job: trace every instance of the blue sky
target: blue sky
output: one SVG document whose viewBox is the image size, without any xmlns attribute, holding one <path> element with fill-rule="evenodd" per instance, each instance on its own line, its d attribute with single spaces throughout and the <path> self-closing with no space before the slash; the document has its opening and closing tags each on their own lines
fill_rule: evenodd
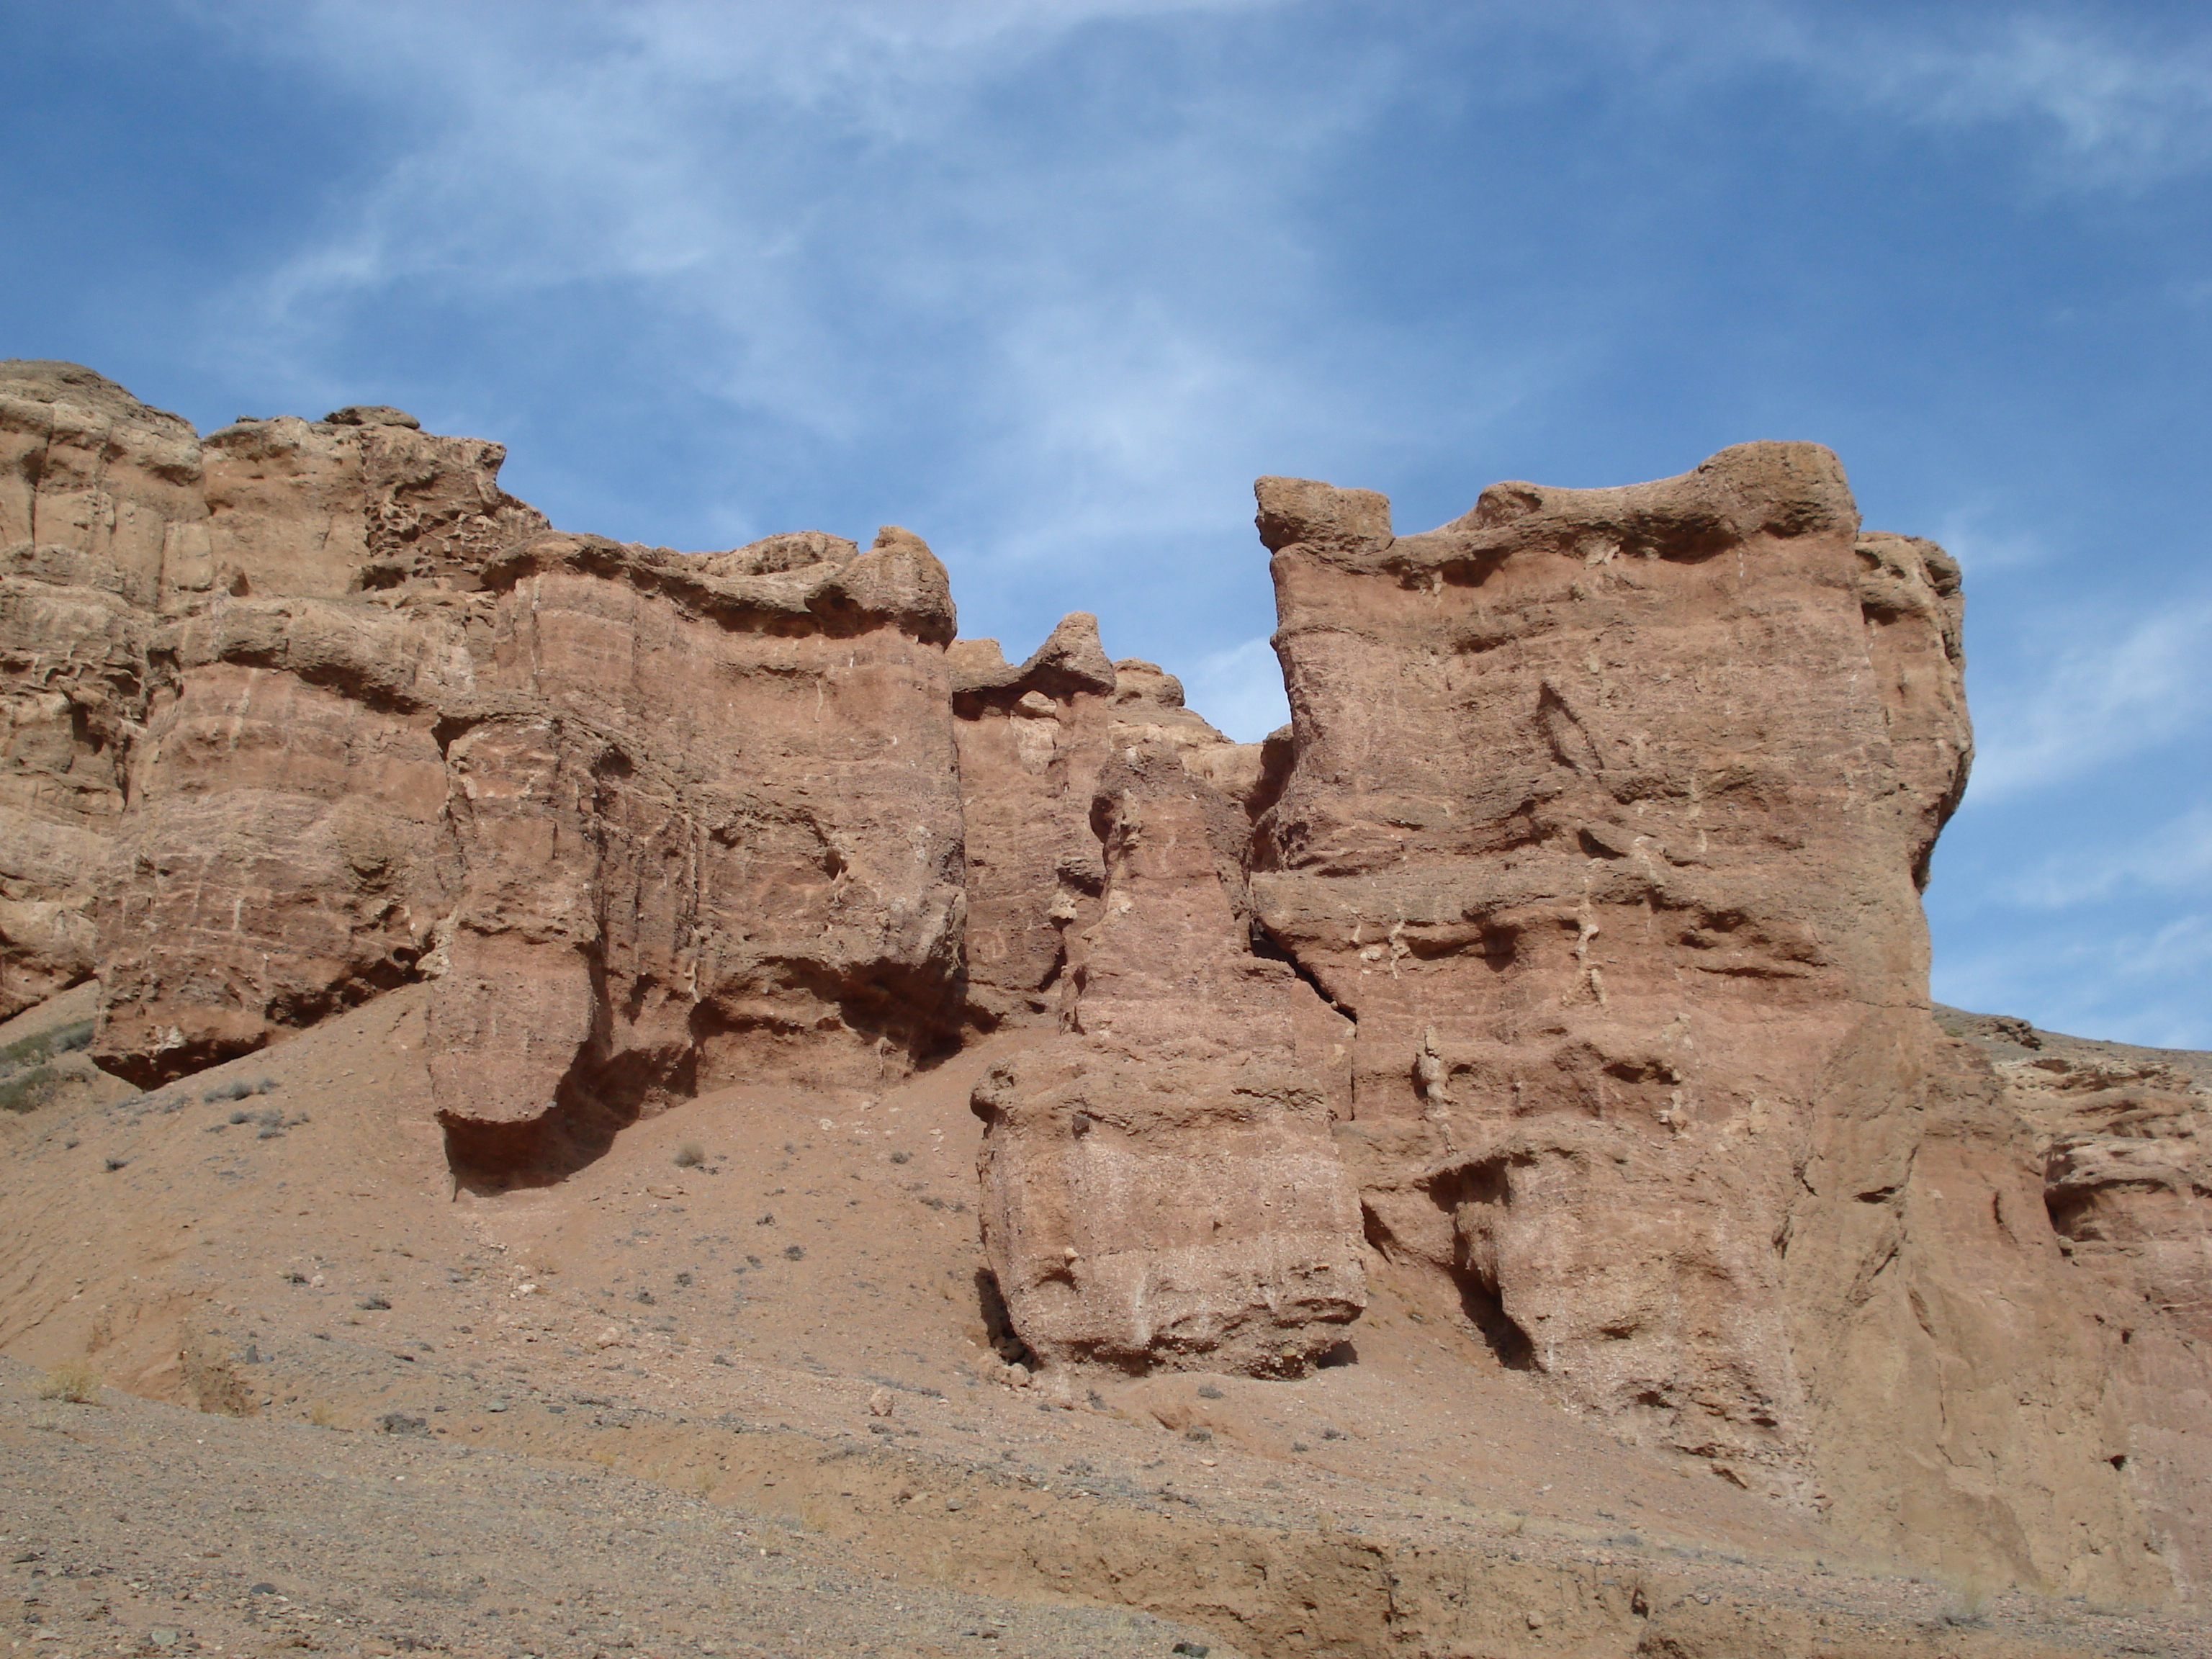
<svg viewBox="0 0 2212 1659">
<path fill-rule="evenodd" d="M 2212 465 L 2212 15 L 2202 4 L 1446 3 L 1013 0 L 614 4 L 2 0 L 1 354 L 84 361 L 200 424 L 374 400 L 511 447 L 507 483 L 566 527 L 702 550 L 805 526 L 865 538 L 886 521 L 923 533 L 952 568 L 964 629 L 1024 654 L 1066 609 L 1096 610 L 1110 652 L 1164 661 L 1218 724 L 1249 738 L 1283 718 L 1265 562 L 1250 528 L 1252 477 L 1289 472 L 1386 490 L 1402 531 L 1454 517 L 1497 478 L 1595 486 L 1677 473 L 1725 444 L 1764 436 L 1820 440 L 1842 455 L 1870 526 L 1936 536 L 1964 560 L 1979 763 L 1929 890 L 1939 997 L 2088 1035 L 2212 1048 L 2212 539 L 2201 504 Z"/>
</svg>

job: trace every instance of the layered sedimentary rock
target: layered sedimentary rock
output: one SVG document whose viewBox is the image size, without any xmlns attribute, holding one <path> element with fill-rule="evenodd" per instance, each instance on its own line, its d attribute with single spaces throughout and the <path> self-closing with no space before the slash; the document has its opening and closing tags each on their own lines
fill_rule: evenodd
<svg viewBox="0 0 2212 1659">
<path fill-rule="evenodd" d="M 148 1085 L 255 1048 L 397 983 L 431 977 L 441 1106 L 459 1131 L 541 1130 L 562 1114 L 609 1120 L 743 1074 L 872 1083 L 939 1044 L 957 1026 L 965 898 L 947 664 L 954 617 L 943 569 L 920 539 L 892 528 L 870 550 L 816 532 L 780 536 L 732 552 L 692 556 L 549 532 L 542 515 L 499 490 L 500 445 L 434 434 L 388 407 L 237 422 L 208 438 L 76 365 L 30 363 L 0 369 L 0 646 L 9 741 L 0 782 L 0 992 L 9 1011 L 98 973 L 100 1063 Z M 475 1150 L 511 1162 L 544 1152 L 542 1136 L 495 1136 Z"/>
<path fill-rule="evenodd" d="M 1378 1266 L 1568 1406 L 1921 1562 L 2112 1595 L 2195 1588 L 2212 1561 L 2212 1272 L 2202 1090 L 2159 1065 L 2021 1049 L 1997 1066 L 1931 1022 L 1917 884 L 1967 773 L 1957 568 L 1931 543 L 1863 532 L 1835 459 L 1813 445 L 1745 445 L 1679 478 L 1607 491 L 1496 485 L 1454 524 L 1399 538 L 1382 496 L 1301 480 L 1261 481 L 1293 724 L 1259 745 L 1229 743 L 1156 664 L 1110 660 L 1080 612 L 1020 665 L 956 633 L 945 570 L 918 538 L 891 527 L 869 548 L 812 531 L 697 556 L 559 532 L 498 488 L 499 445 L 433 434 L 386 407 L 235 423 L 207 438 L 76 365 L 0 364 L 0 1015 L 97 977 L 96 1060 L 146 1085 L 258 1048 L 400 982 L 427 979 L 431 1073 L 457 1176 L 556 1177 L 638 1113 L 739 1079 L 866 1089 L 980 1031 L 1032 1027 L 977 1088 L 985 1243 L 1017 1332 L 1044 1364 L 1298 1370 L 1342 1339 Z"/>
<path fill-rule="evenodd" d="M 392 984 L 428 974 L 441 1105 L 457 1124 L 531 1125 L 567 1103 L 611 1095 L 625 1112 L 759 1068 L 874 1079 L 937 1039 L 959 969 L 958 813 L 942 646 L 952 625 L 942 568 L 917 538 L 889 530 L 866 554 L 833 537 L 781 537 L 748 550 L 695 557 L 544 532 L 479 562 L 463 583 L 416 580 L 372 595 L 219 601 L 158 636 L 171 677 L 156 696 L 134 775 L 135 811 L 102 904 L 103 1063 L 149 1082 L 243 1051 Z"/>
<path fill-rule="evenodd" d="M 142 404 L 122 387 L 76 364 L 12 360 L 0 363 L 0 1018 L 88 977 L 97 957 L 96 929 L 88 915 L 94 883 L 125 806 L 124 775 L 132 739 L 145 709 L 148 642 L 167 568 L 203 556 L 207 541 L 199 442 L 189 422 Z"/>
<path fill-rule="evenodd" d="M 973 1097 L 986 1127 L 981 1164 L 984 1245 L 1017 1332 L 1045 1364 L 1102 1363 L 1131 1370 L 1183 1365 L 1262 1374 L 1300 1371 L 1334 1345 L 1365 1304 L 1357 1203 L 1330 1135 L 1330 1079 L 1348 1032 L 1287 964 L 1251 953 L 1239 860 L 1248 835 L 1243 815 L 1161 744 L 1111 757 L 1102 769 L 1090 816 L 1103 847 L 1106 881 L 1096 918 L 1072 938 L 1067 1031 L 993 1067 Z"/>
<path fill-rule="evenodd" d="M 100 1063 L 145 1086 L 247 1051 L 412 977 L 460 876 L 446 822 L 446 771 L 435 732 L 441 706 L 467 691 L 473 672 L 459 622 L 434 604 L 414 608 L 316 599 L 239 599 L 155 631 L 160 674 L 131 761 L 131 805 L 97 886 L 102 1023 L 94 1052 Z"/>
<path fill-rule="evenodd" d="M 2195 1077 L 2156 1053 L 2063 1038 L 2044 1042 L 2021 1022 L 2008 1022 L 2037 1052 L 1999 1061 L 2007 1103 L 2031 1128 L 2044 1175 L 2044 1201 L 2069 1262 L 2096 1286 L 2093 1314 L 2121 1334 L 2118 1384 L 2128 1426 L 2123 1467 L 2162 1561 L 2183 1592 L 2202 1596 L 2212 1564 L 2212 1236 L 2205 1220 L 2212 1191 L 2212 1107 L 2201 1065 Z"/>
<path fill-rule="evenodd" d="M 1915 883 L 1964 781 L 1970 745 L 1960 683 L 1956 568 L 1929 543 L 1862 535 L 1840 467 L 1817 446 L 1760 443 L 1724 452 L 1682 477 L 1609 491 L 1494 485 L 1464 518 L 1425 534 L 1395 537 L 1381 496 L 1304 481 L 1261 480 L 1259 524 L 1273 559 L 1296 761 L 1260 826 L 1253 901 L 1262 927 L 1355 1022 L 1352 1120 L 1340 1130 L 1379 1240 L 1487 1324 L 1500 1353 L 1631 1432 L 1705 1456 L 1735 1480 L 1833 1513 L 1854 1529 L 2063 1583 L 2136 1571 L 2115 1540 L 2141 1533 L 2115 1467 L 2125 1430 L 2106 1382 L 2117 1344 L 2068 1298 L 2028 1136 L 1976 1057 L 1951 1051 L 1925 1011 L 1926 939 Z"/>
<path fill-rule="evenodd" d="M 963 820 L 968 913 L 964 946 L 966 990 L 970 1019 L 981 1027 L 1057 1018 L 1066 963 L 1066 930 L 1094 918 L 1105 874 L 1090 817 L 1094 784 L 1110 747 L 1109 706 L 1116 688 L 1116 671 L 1100 647 L 1095 617 L 1079 612 L 1066 617 L 1024 664 L 1008 665 L 995 640 L 960 641 L 951 647 L 951 685 Z"/>
<path fill-rule="evenodd" d="M 205 555 L 198 565 L 172 571 L 173 603 L 210 592 L 329 597 L 427 580 L 468 588 L 483 561 L 498 550 L 549 526 L 541 514 L 500 489 L 496 480 L 507 451 L 496 442 L 423 434 L 412 416 L 389 408 L 353 408 L 314 422 L 291 416 L 240 422 L 210 434 L 204 441 L 204 489 L 209 508 Z"/>
<path fill-rule="evenodd" d="M 446 715 L 453 819 L 466 871 L 430 1016 L 441 1106 L 455 1120 L 506 1124 L 540 1116 L 566 1083 L 646 1103 L 762 1075 L 874 1085 L 939 1044 L 955 1027 L 963 921 L 960 820 L 945 652 L 954 623 L 944 568 L 917 537 L 889 527 L 867 551 L 825 535 L 782 536 L 732 553 L 690 557 L 557 533 L 530 540 L 485 567 L 494 603 L 482 668 L 483 698 Z"/>
</svg>

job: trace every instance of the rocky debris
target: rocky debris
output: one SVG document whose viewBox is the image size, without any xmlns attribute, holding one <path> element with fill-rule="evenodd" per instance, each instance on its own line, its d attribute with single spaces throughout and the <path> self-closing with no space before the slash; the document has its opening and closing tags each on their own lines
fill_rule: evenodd
<svg viewBox="0 0 2212 1659">
<path fill-rule="evenodd" d="M 1440 1305 L 1468 1305 L 1507 1364 L 1533 1367 L 1577 1404 L 1790 1503 L 1820 1507 L 1893 1546 L 2057 1582 L 2084 1569 L 2061 1534 L 2130 1535 L 2138 1524 L 2107 1461 L 2122 1431 L 2098 1391 L 2112 1346 L 2055 1276 L 2026 1138 L 1985 1073 L 1952 1054 L 1925 1011 L 1926 937 L 1915 887 L 1972 754 L 1960 682 L 1957 568 L 1929 543 L 1862 534 L 1840 466 L 1817 445 L 1763 443 L 1726 450 L 1682 477 L 1604 491 L 1502 483 L 1439 531 L 1394 537 L 1382 497 L 1304 481 L 1261 479 L 1257 520 L 1273 561 L 1296 753 L 1278 799 L 1260 816 L 1252 902 L 1261 928 L 1354 1021 L 1351 1119 L 1338 1132 L 1385 1253 L 1432 1272 Z M 2022 1409 L 2023 1367 L 2039 1378 L 2033 1397 L 2066 1404 Z"/>
<path fill-rule="evenodd" d="M 1252 955 L 1240 898 L 1243 819 L 1163 744 L 1106 763 L 1091 813 L 1103 844 L 1106 880 L 1097 918 L 1073 939 L 1068 1033 L 1000 1063 L 976 1087 L 973 1107 L 987 1125 L 981 1161 L 984 1247 L 1016 1332 L 1048 1367 L 1088 1361 L 1128 1370 L 1191 1366 L 1262 1374 L 1298 1373 L 1335 1345 L 1365 1304 L 1357 1204 L 1330 1137 L 1331 1038 L 1340 1054 L 1344 1024 L 1285 963 Z"/>
</svg>

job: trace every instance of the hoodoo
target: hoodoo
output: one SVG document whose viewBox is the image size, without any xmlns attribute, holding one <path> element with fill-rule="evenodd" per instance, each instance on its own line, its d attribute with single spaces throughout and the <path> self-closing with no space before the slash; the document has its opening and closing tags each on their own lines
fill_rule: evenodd
<svg viewBox="0 0 2212 1659">
<path fill-rule="evenodd" d="M 975 1178 L 951 1209 L 982 1254 L 1000 1346 L 1061 1389 L 1198 1370 L 1268 1389 L 1359 1358 L 1376 1284 L 1466 1341 L 1459 1365 L 1504 1373 L 1610 1436 L 1893 1559 L 2075 1593 L 2188 1597 L 2212 1569 L 2204 1093 L 2179 1071 L 2005 1048 L 1931 1010 L 1920 887 L 1970 768 L 1957 565 L 1929 541 L 1863 530 L 1837 458 L 1812 443 L 1742 444 L 1674 478 L 1604 490 L 1495 483 L 1451 524 L 1401 537 L 1376 493 L 1273 477 L 1256 486 L 1293 721 L 1263 744 L 1231 743 L 1154 664 L 1111 660 L 1080 612 L 1017 665 L 990 640 L 959 640 L 946 570 L 919 536 L 887 526 L 866 546 L 812 530 L 697 555 L 561 532 L 499 488 L 500 445 L 429 434 L 394 408 L 240 422 L 206 436 L 75 364 L 0 363 L 0 1018 L 70 994 L 97 1000 L 91 1059 L 142 1091 L 287 1043 L 398 990 L 419 1001 L 427 1109 L 457 1191 L 556 1187 L 658 1115 L 718 1090 L 811 1090 L 847 1115 L 975 1048 Z"/>
</svg>

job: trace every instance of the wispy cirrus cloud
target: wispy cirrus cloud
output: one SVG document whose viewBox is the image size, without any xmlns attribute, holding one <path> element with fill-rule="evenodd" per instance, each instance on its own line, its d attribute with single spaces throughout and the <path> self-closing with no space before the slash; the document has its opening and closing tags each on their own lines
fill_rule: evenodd
<svg viewBox="0 0 2212 1659">
<path fill-rule="evenodd" d="M 2042 908 L 2060 909 L 2096 903 L 2127 889 L 2179 902 L 2197 897 L 2212 897 L 2212 802 L 2206 802 L 2110 847 L 2040 860 L 2011 885 L 2020 902 Z"/>
<path fill-rule="evenodd" d="M 1978 809 L 2063 784 L 2182 740 L 2212 737 L 2212 600 L 2197 599 L 2089 630 L 2077 617 L 2062 641 L 2050 644 L 2039 663 L 2030 651 L 2012 663 L 2000 684 L 2002 694 L 1978 711 L 1978 753 L 1967 801 Z"/>
<path fill-rule="evenodd" d="M 1962 21 L 1932 14 L 1902 29 L 1881 31 L 1887 50 L 1859 57 L 1857 71 L 1868 93 L 1904 118 L 1916 123 L 1959 125 L 2026 122 L 2039 131 L 2046 167 L 2075 183 L 2103 185 L 2160 179 L 2212 165 L 2212 34 L 2201 20 L 2180 31 L 2132 29 L 2124 9 L 2037 8 Z"/>
</svg>

